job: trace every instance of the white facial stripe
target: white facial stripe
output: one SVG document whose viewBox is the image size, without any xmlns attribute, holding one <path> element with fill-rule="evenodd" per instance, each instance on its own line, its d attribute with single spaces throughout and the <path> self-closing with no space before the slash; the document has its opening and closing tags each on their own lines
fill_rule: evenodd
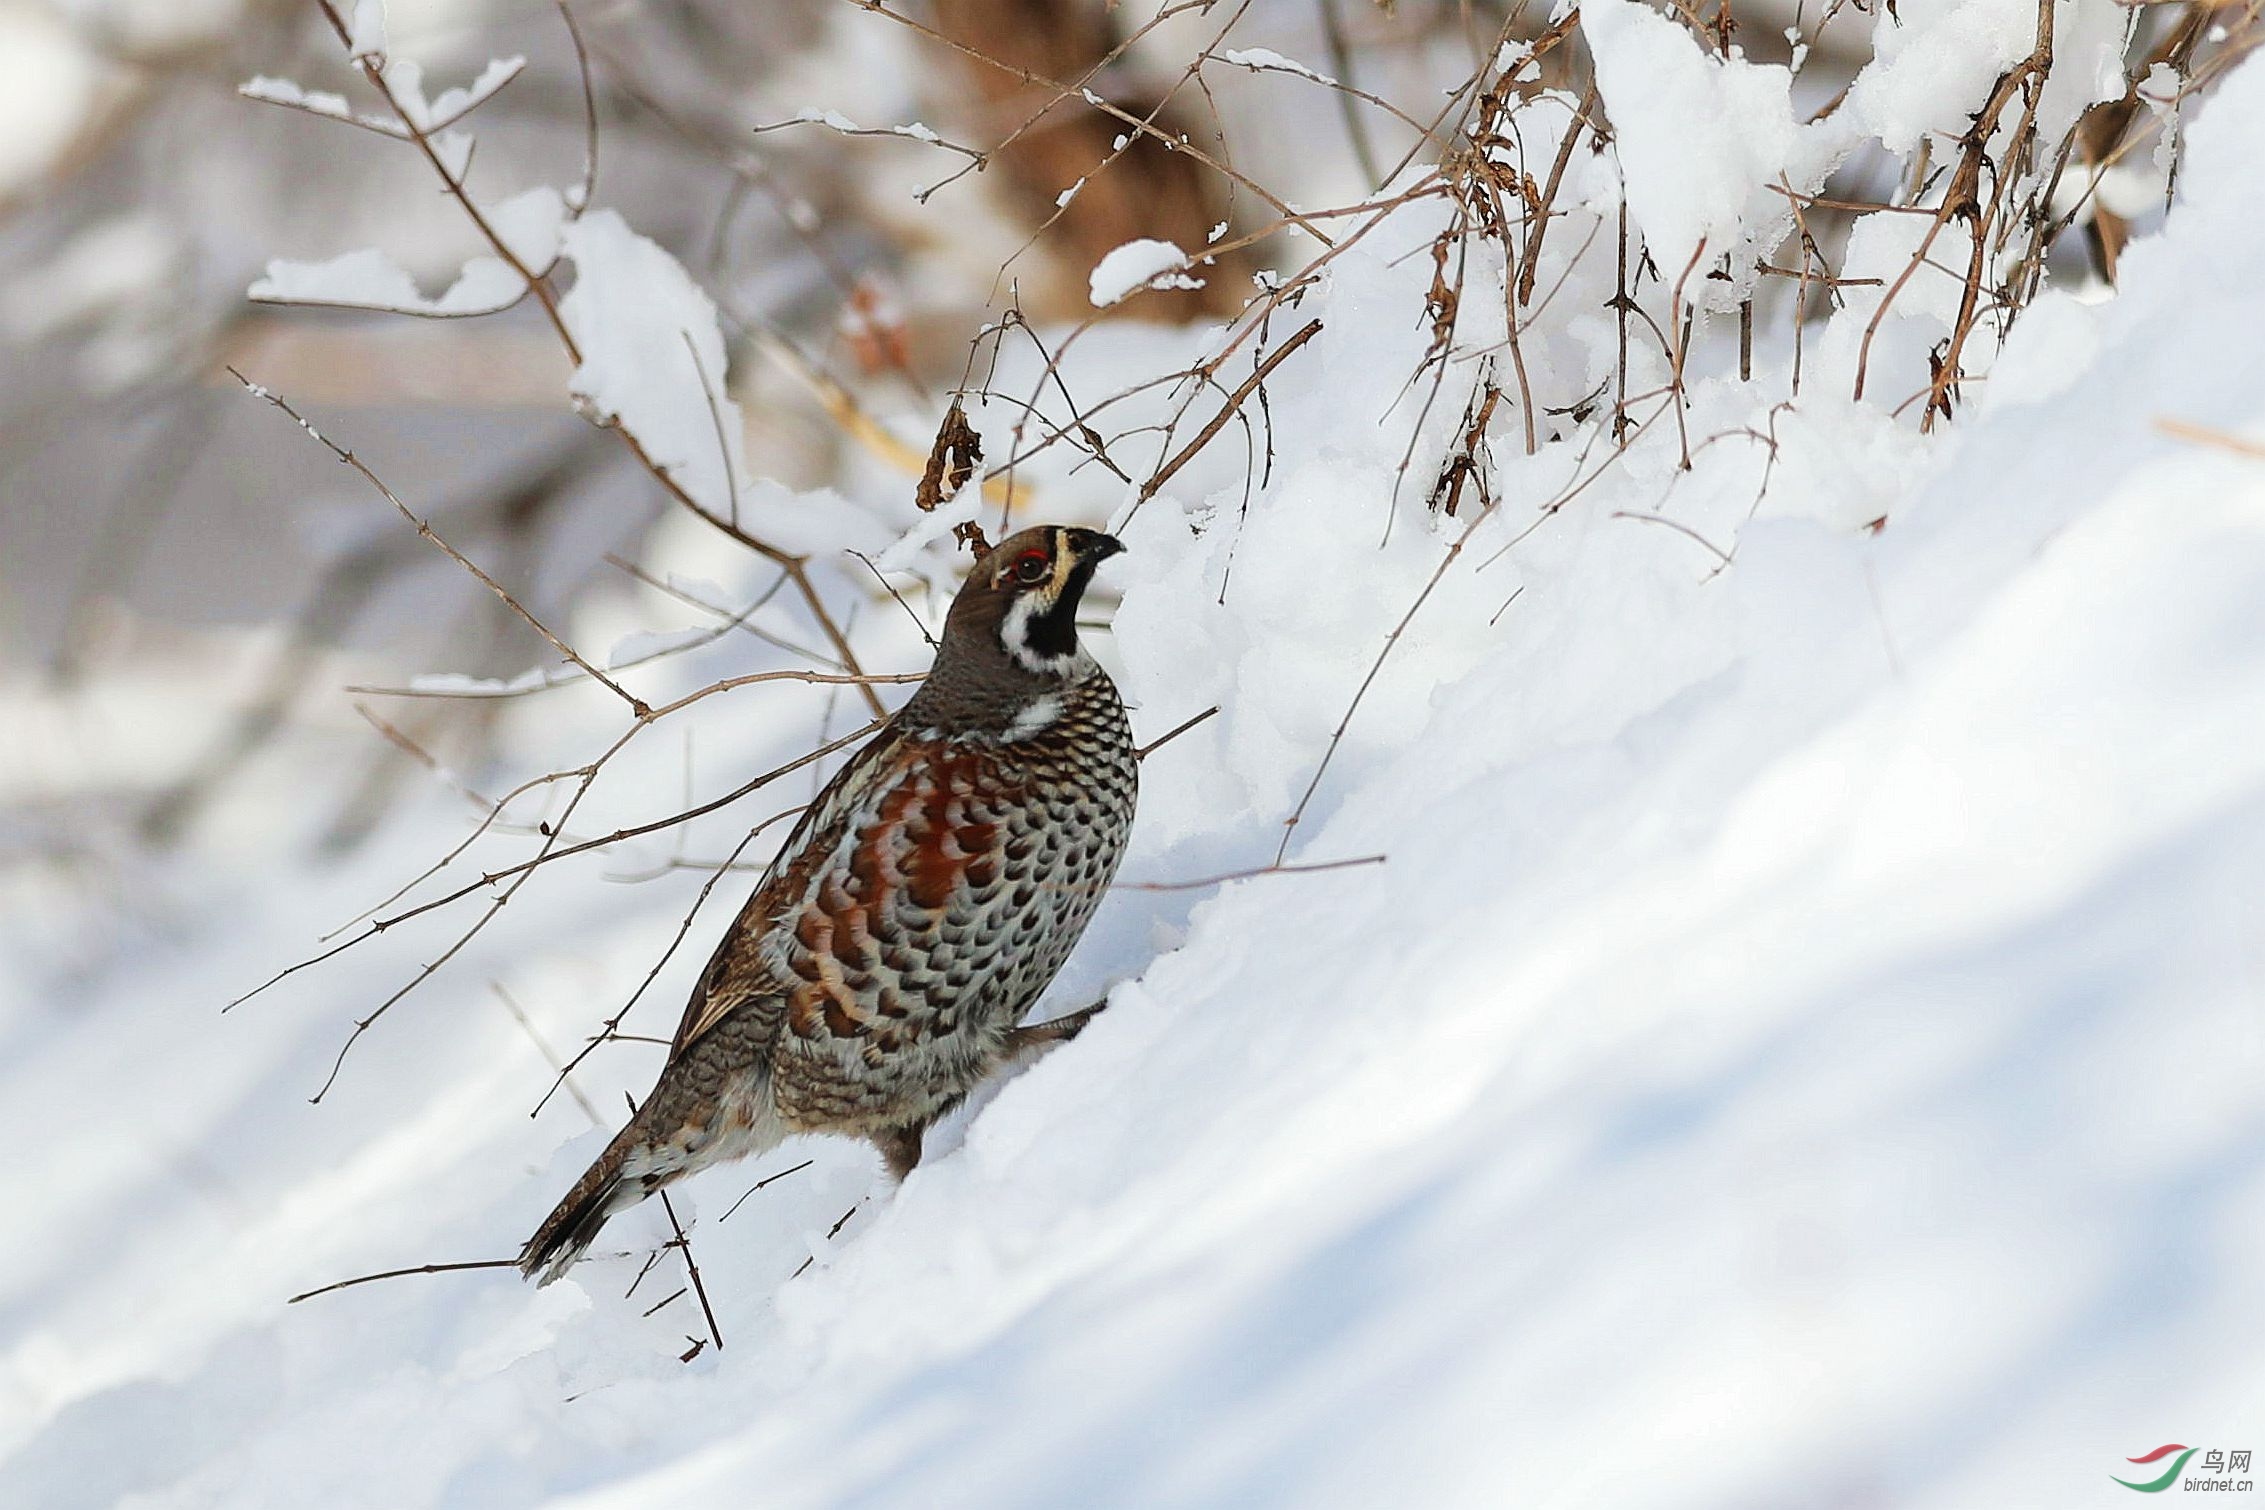
<svg viewBox="0 0 2265 1510">
<path fill-rule="evenodd" d="M 1029 643 L 1030 621 L 1052 607 L 1053 595 L 1034 591 L 1018 597 L 1009 607 L 1000 629 L 1001 644 L 1016 663 L 1034 674 L 1061 677 L 1069 677 L 1086 658 L 1082 648 L 1068 655 L 1046 656 L 1035 651 Z"/>
</svg>

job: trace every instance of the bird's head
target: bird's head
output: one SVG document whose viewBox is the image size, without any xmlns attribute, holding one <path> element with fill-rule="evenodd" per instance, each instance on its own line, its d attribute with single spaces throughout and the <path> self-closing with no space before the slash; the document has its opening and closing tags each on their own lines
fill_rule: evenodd
<svg viewBox="0 0 2265 1510">
<path fill-rule="evenodd" d="M 1087 662 L 1078 645 L 1075 620 L 1081 599 L 1099 564 L 1125 549 L 1117 538 L 1095 530 L 1048 525 L 1022 530 L 999 543 L 978 562 L 953 604 L 946 625 L 940 659 L 962 656 L 978 662 L 994 658 L 1027 675 L 1058 680 L 1073 679 Z"/>
</svg>

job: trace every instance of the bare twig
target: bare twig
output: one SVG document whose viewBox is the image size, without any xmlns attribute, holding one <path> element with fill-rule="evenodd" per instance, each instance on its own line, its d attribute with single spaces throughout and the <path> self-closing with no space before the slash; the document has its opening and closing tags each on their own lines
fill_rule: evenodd
<svg viewBox="0 0 2265 1510">
<path fill-rule="evenodd" d="M 714 1346 L 721 1352 L 724 1344 L 700 1271 L 692 1253 L 688 1237 L 674 1209 L 667 1190 L 657 1192 L 675 1235 L 671 1245 L 682 1253 L 691 1284 L 700 1306 Z"/>
<path fill-rule="evenodd" d="M 1183 881 L 1171 882 L 1118 882 L 1113 889 L 1153 892 L 1167 892 L 1202 889 L 1234 881 L 1272 875 L 1315 873 L 1384 864 L 1388 859 L 1387 855 L 1378 854 L 1332 861 L 1288 864 L 1280 862 Z"/>
<path fill-rule="evenodd" d="M 226 369 L 249 393 L 272 404 L 343 463 L 355 471 L 409 522 L 421 537 L 432 543 L 489 589 L 568 661 L 627 703 L 640 721 L 652 718 L 653 711 L 555 634 L 498 582 L 434 531 L 428 522 L 410 509 L 376 473 L 353 453 L 328 439 L 283 397 L 255 383 L 231 366 Z"/>
<path fill-rule="evenodd" d="M 515 1259 L 488 1260 L 430 1264 L 365 1275 L 337 1282 L 291 1296 L 286 1303 L 295 1304 L 318 1296 L 369 1283 L 398 1277 L 473 1270 L 518 1267 Z"/>
<path fill-rule="evenodd" d="M 2215 448 L 2253 459 L 2265 459 L 2265 443 L 2172 417 L 2159 416 L 2152 422 L 2158 431 L 2172 438 Z"/>
<path fill-rule="evenodd" d="M 728 1219 L 755 1193 L 780 1180 L 811 1167 L 815 1159 L 806 1159 L 801 1162 L 759 1180 L 745 1192 L 717 1218 L 719 1224 Z"/>
<path fill-rule="evenodd" d="M 1390 655 L 1421 608 L 1444 579 L 1479 526 L 1492 516 L 1492 507 L 1476 512 L 1469 523 L 1453 540 L 1421 592 L 1386 637 L 1385 642 L 1355 692 L 1330 739 L 1320 762 L 1290 816 L 1286 820 L 1274 864 L 1283 864 L 1293 835 L 1318 789 L 1360 705 Z"/>
<path fill-rule="evenodd" d="M 1229 395 L 1221 409 L 1202 430 L 1167 461 L 1140 487 L 1139 500 L 1144 502 L 1153 496 L 1239 412 L 1241 406 L 1283 360 L 1321 331 L 1323 322 L 1313 318 L 1259 363 L 1250 376 Z"/>
<path fill-rule="evenodd" d="M 1216 705 L 1191 717 L 1147 745 L 1139 747 L 1135 752 L 1136 759 L 1144 759 L 1149 755 L 1218 714 L 1220 710 Z"/>
</svg>

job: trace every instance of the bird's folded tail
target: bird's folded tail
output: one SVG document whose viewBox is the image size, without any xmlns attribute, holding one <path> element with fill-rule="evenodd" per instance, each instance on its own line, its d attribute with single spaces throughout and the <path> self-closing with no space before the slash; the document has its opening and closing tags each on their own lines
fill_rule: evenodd
<svg viewBox="0 0 2265 1510">
<path fill-rule="evenodd" d="M 645 1147 L 649 1135 L 640 1116 L 624 1127 L 548 1216 L 525 1245 L 516 1263 L 524 1275 L 544 1286 L 554 1281 L 583 1256 L 607 1221 L 619 1211 L 646 1198 L 663 1181 L 625 1177 L 633 1158 Z"/>
</svg>

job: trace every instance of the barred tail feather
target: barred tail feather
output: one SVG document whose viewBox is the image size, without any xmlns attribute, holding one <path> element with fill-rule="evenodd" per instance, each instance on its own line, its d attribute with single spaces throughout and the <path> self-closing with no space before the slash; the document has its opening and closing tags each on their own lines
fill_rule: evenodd
<svg viewBox="0 0 2265 1510">
<path fill-rule="evenodd" d="M 516 1263 L 525 1275 L 548 1285 L 581 1258 L 610 1217 L 644 1200 L 664 1186 L 713 1163 L 769 1150 L 786 1136 L 767 1077 L 747 1062 L 754 1056 L 744 1036 L 726 1029 L 702 1038 L 670 1063 L 651 1094 L 528 1241 Z"/>
<path fill-rule="evenodd" d="M 640 1119 L 632 1119 L 546 1218 L 526 1244 L 516 1263 L 524 1275 L 544 1286 L 556 1280 L 584 1255 L 611 1216 L 644 1199 L 657 1183 L 624 1178 L 628 1163 L 648 1138 Z"/>
</svg>

